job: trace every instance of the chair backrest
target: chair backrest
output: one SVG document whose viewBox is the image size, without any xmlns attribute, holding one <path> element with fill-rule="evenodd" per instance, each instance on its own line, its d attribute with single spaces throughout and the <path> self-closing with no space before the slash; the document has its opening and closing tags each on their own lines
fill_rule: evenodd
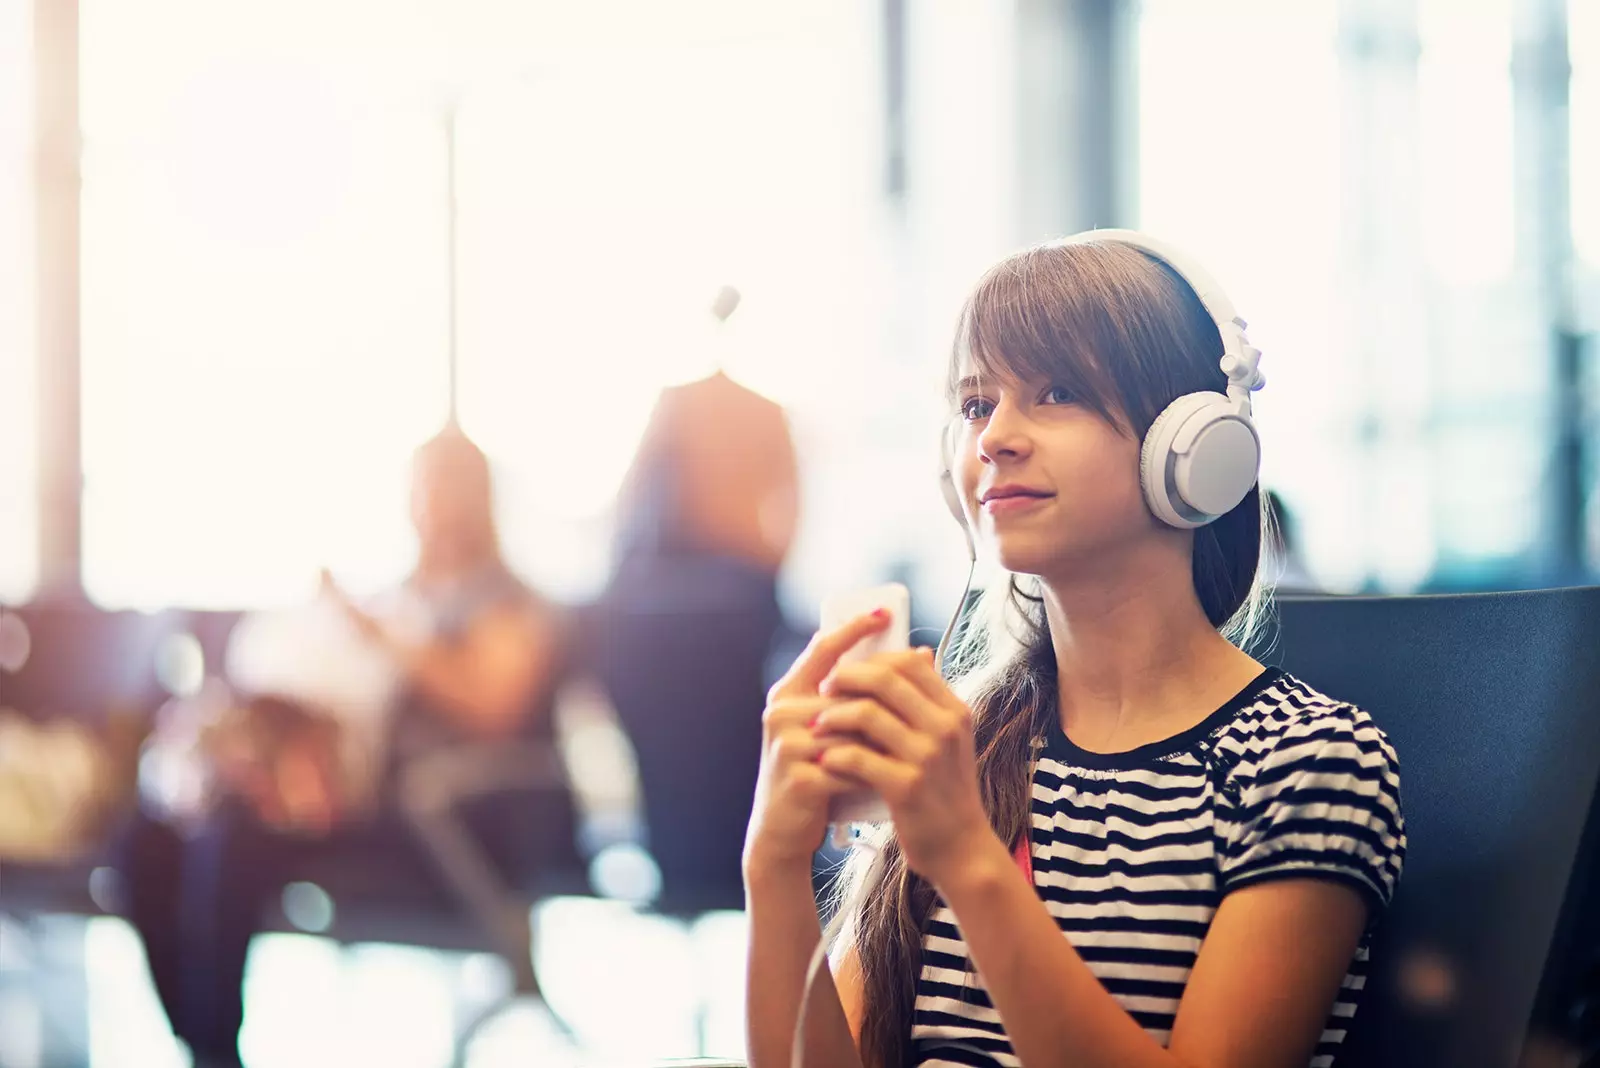
<svg viewBox="0 0 1600 1068">
<path fill-rule="evenodd" d="M 157 657 L 162 637 L 172 629 L 166 617 L 130 611 L 105 612 L 84 602 L 32 604 L 5 611 L 23 624 L 25 656 L 12 672 L 0 667 L 0 707 L 11 707 L 33 718 L 67 717 L 97 724 L 112 712 L 148 714 L 166 697 L 157 675 Z"/>
<path fill-rule="evenodd" d="M 1584 879 L 1583 842 L 1600 772 L 1600 588 L 1432 597 L 1282 600 L 1275 650 L 1257 653 L 1334 697 L 1367 708 L 1399 752 L 1409 844 L 1406 866 L 1394 904 L 1378 930 L 1366 995 L 1340 1063 L 1364 1066 L 1508 1066 L 1518 1063 L 1535 1017 L 1542 978 L 1560 969 L 1570 947 L 1561 943 L 1580 903 L 1568 889 Z"/>
</svg>

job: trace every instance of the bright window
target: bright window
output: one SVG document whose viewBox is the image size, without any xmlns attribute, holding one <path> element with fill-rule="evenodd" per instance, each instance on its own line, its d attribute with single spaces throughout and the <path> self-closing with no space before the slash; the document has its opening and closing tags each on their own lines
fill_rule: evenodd
<svg viewBox="0 0 1600 1068">
<path fill-rule="evenodd" d="M 306 594 L 324 562 L 358 586 L 397 578 L 411 555 L 404 513 L 406 457 L 445 418 L 445 141 L 436 103 L 412 85 L 397 84 L 350 43 L 350 26 L 311 5 L 224 6 L 169 0 L 134 5 L 94 0 L 82 6 L 85 157 L 83 204 L 84 581 L 92 598 L 106 605 L 269 603 Z"/>
<path fill-rule="evenodd" d="M 558 596 L 592 594 L 607 572 L 612 501 L 660 387 L 707 373 L 720 361 L 736 377 L 789 407 L 799 433 L 824 425 L 828 440 L 807 442 L 802 458 L 811 486 L 836 486 L 848 473 L 830 462 L 836 445 L 873 448 L 859 436 L 862 421 L 839 420 L 841 393 L 859 394 L 885 356 L 872 334 L 886 313 L 873 296 L 872 178 L 870 14 L 849 0 L 798 6 L 675 5 L 670 16 L 625 31 L 612 26 L 591 51 L 582 32 L 521 77 L 471 87 L 463 100 L 460 128 L 461 420 L 500 465 L 504 542 L 518 568 Z M 846 518 L 838 508 L 809 508 L 800 552 Z M 744 300 L 724 331 L 708 311 L 719 285 L 739 287 Z"/>
<path fill-rule="evenodd" d="M 9 235 L 0 245 L 0 603 L 26 600 L 38 580 L 38 492 L 36 438 L 36 345 L 34 337 L 32 135 L 31 3 L 27 0 L 0 0 L 0 234 Z"/>
<path fill-rule="evenodd" d="M 1538 571 L 1540 495 L 1550 457 L 1548 340 L 1533 293 L 1514 269 L 1514 218 L 1510 0 L 1422 0 L 1412 18 L 1406 5 L 1370 5 L 1357 11 L 1328 0 L 1236 0 L 1196 5 L 1177 0 L 1146 0 L 1140 28 L 1140 224 L 1185 246 L 1212 268 L 1250 324 L 1269 382 L 1256 407 L 1266 446 L 1262 480 L 1281 491 L 1297 518 L 1311 572 L 1330 588 L 1410 589 L 1429 582 L 1495 582 Z M 1217 55 L 1249 55 L 1249 63 L 1216 63 Z"/>
</svg>

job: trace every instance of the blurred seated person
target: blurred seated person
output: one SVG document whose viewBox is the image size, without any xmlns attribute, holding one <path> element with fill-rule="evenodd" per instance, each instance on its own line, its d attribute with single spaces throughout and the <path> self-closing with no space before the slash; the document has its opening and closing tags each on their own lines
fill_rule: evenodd
<svg viewBox="0 0 1600 1068">
<path fill-rule="evenodd" d="M 662 391 L 618 497 L 614 569 L 597 609 L 596 627 L 586 650 L 639 757 L 639 779 L 645 802 L 650 849 L 662 864 L 668 904 L 674 885 L 691 880 L 738 886 L 737 852 L 744 835 L 736 810 L 751 803 L 760 753 L 760 718 L 768 657 L 783 622 L 776 581 L 797 533 L 799 464 L 783 407 L 738 382 L 720 368 L 707 377 Z M 724 288 L 712 312 L 724 320 L 737 303 L 737 292 Z"/>
<path fill-rule="evenodd" d="M 130 919 L 141 934 L 161 1001 L 176 1035 L 188 1044 L 198 1065 L 237 1065 L 245 956 L 267 906 L 310 859 L 356 853 L 400 860 L 399 869 L 437 880 L 482 922 L 512 963 L 519 992 L 537 994 L 529 947 L 528 910 L 509 885 L 531 866 L 577 868 L 574 811 L 554 749 L 553 695 L 568 658 L 567 627 L 555 610 L 515 578 L 502 560 L 492 516 L 492 486 L 487 458 L 453 426 L 419 448 L 413 462 L 412 515 L 420 549 L 414 569 L 398 590 L 362 608 L 326 576 L 312 610 L 243 621 L 230 648 L 231 692 L 203 691 L 198 706 L 177 713 L 206 721 L 196 736 L 211 786 L 207 803 L 178 819 L 171 806 L 143 805 L 119 845 Z"/>
</svg>

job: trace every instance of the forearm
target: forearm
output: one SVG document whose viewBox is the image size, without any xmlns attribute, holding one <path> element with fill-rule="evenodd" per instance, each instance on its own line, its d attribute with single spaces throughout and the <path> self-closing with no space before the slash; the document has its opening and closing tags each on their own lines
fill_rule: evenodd
<svg viewBox="0 0 1600 1068">
<path fill-rule="evenodd" d="M 527 703 L 522 695 L 508 692 L 506 687 L 495 686 L 464 664 L 456 650 L 435 644 L 396 647 L 409 687 L 438 715 L 474 735 L 490 738 L 502 736 L 510 731 Z"/>
<path fill-rule="evenodd" d="M 750 935 L 747 969 L 747 1035 L 751 1068 L 789 1068 L 794 1031 L 804 993 L 807 965 L 822 935 L 808 871 L 773 873 L 747 871 L 746 882 Z M 856 1068 L 860 1062 L 829 968 L 824 965 L 809 1003 L 806 1033 L 806 1066 Z"/>
<path fill-rule="evenodd" d="M 1174 1068 L 1180 1063 L 1141 1028 L 1104 988 L 1064 935 L 997 838 L 993 847 L 970 857 L 960 870 L 939 883 L 939 892 L 956 916 L 959 929 L 1019 1059 L 1030 1068 Z"/>
</svg>

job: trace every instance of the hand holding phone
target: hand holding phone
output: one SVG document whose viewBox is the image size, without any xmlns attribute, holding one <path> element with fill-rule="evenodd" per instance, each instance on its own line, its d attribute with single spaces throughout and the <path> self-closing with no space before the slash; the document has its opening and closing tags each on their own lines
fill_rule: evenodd
<svg viewBox="0 0 1600 1068">
<path fill-rule="evenodd" d="M 888 626 L 860 642 L 838 659 L 840 664 L 856 662 L 881 652 L 902 651 L 910 648 L 910 610 L 908 589 L 899 582 L 830 596 L 823 603 L 820 623 L 823 630 L 833 629 L 858 616 L 881 607 L 890 614 Z M 891 818 L 886 804 L 872 791 L 864 789 L 835 799 L 829 810 L 830 822 L 836 824 L 863 822 L 886 822 Z"/>
</svg>

